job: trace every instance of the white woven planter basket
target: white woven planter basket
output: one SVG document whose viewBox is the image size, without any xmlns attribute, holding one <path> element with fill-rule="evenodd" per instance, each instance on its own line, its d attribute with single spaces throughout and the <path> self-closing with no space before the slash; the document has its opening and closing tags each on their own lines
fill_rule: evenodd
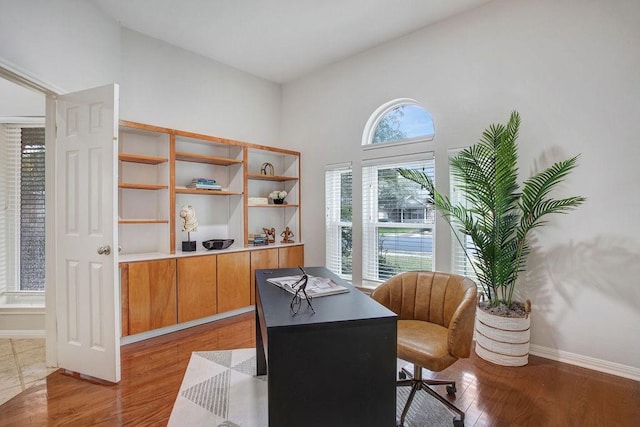
<svg viewBox="0 0 640 427">
<path fill-rule="evenodd" d="M 530 317 L 520 318 L 504 317 L 490 314 L 478 308 L 476 311 L 476 343 L 475 350 L 477 355 L 485 360 L 499 365 L 508 366 L 523 366 L 528 363 L 530 332 Z"/>
</svg>

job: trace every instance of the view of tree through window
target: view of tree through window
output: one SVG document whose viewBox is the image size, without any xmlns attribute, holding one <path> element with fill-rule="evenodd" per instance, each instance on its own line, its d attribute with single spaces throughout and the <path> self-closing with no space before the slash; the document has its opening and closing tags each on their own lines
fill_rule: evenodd
<svg viewBox="0 0 640 427">
<path fill-rule="evenodd" d="M 429 113 L 423 108 L 417 105 L 408 104 L 394 107 L 383 116 L 379 121 L 377 125 L 371 142 L 372 144 L 398 141 L 422 137 L 426 138 L 434 136 L 434 128 L 432 119 Z"/>
<path fill-rule="evenodd" d="M 433 236 L 434 216 L 430 197 L 427 190 L 399 175 L 397 168 L 417 168 L 433 176 L 434 161 L 425 159 L 398 163 L 367 166 L 363 168 L 363 221 L 363 247 L 365 255 L 363 261 L 363 278 L 372 281 L 382 281 L 402 271 L 417 270 L 433 270 Z"/>
</svg>

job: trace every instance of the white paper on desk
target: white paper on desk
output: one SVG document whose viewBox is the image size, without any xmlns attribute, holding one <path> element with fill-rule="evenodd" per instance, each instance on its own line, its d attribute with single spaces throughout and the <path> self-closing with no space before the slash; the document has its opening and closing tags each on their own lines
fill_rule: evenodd
<svg viewBox="0 0 640 427">
<path fill-rule="evenodd" d="M 308 280 L 306 288 L 306 293 L 311 297 L 317 297 L 349 292 L 349 289 L 336 283 L 329 278 L 312 276 L 308 275 Z M 269 278 L 267 281 L 295 295 L 299 285 L 295 284 L 303 277 L 299 275 L 297 276 L 288 276 L 276 278 Z"/>
</svg>

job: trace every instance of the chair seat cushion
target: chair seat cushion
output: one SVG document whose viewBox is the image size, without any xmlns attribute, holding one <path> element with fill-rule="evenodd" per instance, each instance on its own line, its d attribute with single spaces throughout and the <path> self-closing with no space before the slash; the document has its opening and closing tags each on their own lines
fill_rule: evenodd
<svg viewBox="0 0 640 427">
<path fill-rule="evenodd" d="M 398 335 L 397 344 L 398 358 L 415 364 L 423 367 L 431 371 L 440 371 L 454 363 L 458 359 L 448 353 L 448 329 L 442 326 L 432 323 L 416 320 L 398 320 Z"/>
</svg>

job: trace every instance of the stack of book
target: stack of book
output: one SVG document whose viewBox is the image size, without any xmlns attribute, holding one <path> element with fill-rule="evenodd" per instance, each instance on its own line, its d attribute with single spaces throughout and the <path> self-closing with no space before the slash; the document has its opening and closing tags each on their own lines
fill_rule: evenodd
<svg viewBox="0 0 640 427">
<path fill-rule="evenodd" d="M 268 242 L 267 237 L 261 234 L 249 234 L 248 239 L 248 245 L 253 246 L 259 246 L 268 245 Z"/>
<path fill-rule="evenodd" d="M 222 190 L 222 188 L 214 179 L 204 178 L 194 178 L 191 183 L 186 186 L 188 188 L 200 189 L 213 190 Z"/>
</svg>

